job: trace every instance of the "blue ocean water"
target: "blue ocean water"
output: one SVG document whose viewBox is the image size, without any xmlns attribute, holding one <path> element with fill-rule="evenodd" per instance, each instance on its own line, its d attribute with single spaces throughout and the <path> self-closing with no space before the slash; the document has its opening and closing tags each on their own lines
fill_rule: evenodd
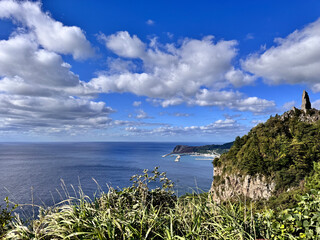
<svg viewBox="0 0 320 240">
<path fill-rule="evenodd" d="M 130 177 L 135 174 L 142 174 L 143 169 L 153 170 L 155 166 L 159 166 L 159 170 L 167 172 L 167 176 L 176 183 L 175 189 L 178 195 L 193 191 L 197 188 L 203 191 L 208 191 L 212 182 L 213 172 L 211 161 L 205 160 L 202 161 L 190 156 L 182 156 L 180 162 L 174 162 L 175 156 L 171 156 L 163 158 L 162 155 L 169 153 L 179 143 L 166 143 L 98 142 L 92 142 L 88 143 L 0 143 L 0 205 L 2 205 L 2 199 L 8 196 L 10 200 L 16 203 L 31 203 L 32 199 L 37 204 L 43 204 L 50 206 L 61 200 L 59 193 L 64 197 L 63 191 L 61 187 L 61 178 L 65 183 L 69 192 L 73 192 L 71 184 L 77 189 L 80 183 L 85 194 L 92 196 L 97 192 L 97 186 L 92 177 L 96 180 L 104 191 L 107 191 L 107 183 L 115 188 L 117 187 L 121 188 L 130 186 Z M 189 145 L 204 145 L 197 143 L 189 143 Z"/>
</svg>

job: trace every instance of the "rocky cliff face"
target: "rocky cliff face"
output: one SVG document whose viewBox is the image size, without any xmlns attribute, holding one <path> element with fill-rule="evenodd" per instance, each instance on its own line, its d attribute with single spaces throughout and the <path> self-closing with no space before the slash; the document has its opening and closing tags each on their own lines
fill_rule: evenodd
<svg viewBox="0 0 320 240">
<path fill-rule="evenodd" d="M 213 181 L 210 191 L 214 199 L 218 202 L 229 199 L 239 196 L 245 196 L 250 198 L 254 200 L 263 199 L 267 199 L 272 196 L 275 189 L 275 183 L 271 181 L 267 181 L 265 177 L 260 175 L 254 176 L 247 175 L 243 176 L 240 174 L 230 174 L 222 175 L 222 172 L 220 168 L 216 167 L 214 171 L 214 177 L 217 178 L 223 177 L 224 180 L 219 183 L 216 187 Z"/>
</svg>

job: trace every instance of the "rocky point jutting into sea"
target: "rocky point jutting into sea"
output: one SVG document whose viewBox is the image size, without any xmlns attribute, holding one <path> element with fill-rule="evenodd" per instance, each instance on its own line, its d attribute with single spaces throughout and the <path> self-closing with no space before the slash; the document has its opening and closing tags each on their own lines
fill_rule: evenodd
<svg viewBox="0 0 320 240">
<path fill-rule="evenodd" d="M 237 137 L 233 145 L 228 152 L 221 155 L 221 157 L 214 160 L 214 178 L 210 191 L 215 199 L 218 201 L 230 199 L 234 197 L 243 196 L 254 200 L 261 199 L 267 199 L 274 195 L 280 194 L 301 187 L 306 176 L 312 171 L 313 163 L 320 160 L 320 111 L 311 107 L 308 94 L 305 90 L 303 93 L 301 110 L 294 107 L 280 116 L 278 115 L 271 117 L 264 123 L 260 123 L 247 134 L 242 137 Z"/>
</svg>

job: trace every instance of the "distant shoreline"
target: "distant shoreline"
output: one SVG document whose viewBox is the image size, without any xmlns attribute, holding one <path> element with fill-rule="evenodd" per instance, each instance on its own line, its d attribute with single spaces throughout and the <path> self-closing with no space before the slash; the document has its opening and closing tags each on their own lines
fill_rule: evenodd
<svg viewBox="0 0 320 240">
<path fill-rule="evenodd" d="M 213 158 L 211 159 L 207 159 L 208 160 L 212 160 L 217 157 L 220 157 L 220 154 L 216 153 L 201 153 L 197 152 L 183 153 L 172 152 L 167 154 L 166 154 L 161 157 L 164 157 L 162 158 L 167 157 L 171 155 L 175 155 L 178 156 L 176 155 L 184 156 L 188 155 L 191 156 L 208 157 Z M 197 159 L 195 160 L 201 160 L 199 159 Z M 201 159 L 202 160 L 206 160 L 205 159 Z"/>
</svg>

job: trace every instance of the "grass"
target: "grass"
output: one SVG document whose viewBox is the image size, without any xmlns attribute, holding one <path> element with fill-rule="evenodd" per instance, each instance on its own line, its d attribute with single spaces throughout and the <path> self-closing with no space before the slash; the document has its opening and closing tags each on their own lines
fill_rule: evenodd
<svg viewBox="0 0 320 240">
<path fill-rule="evenodd" d="M 258 211 L 254 202 L 248 202 L 240 200 L 235 202 L 228 202 L 218 205 L 207 193 L 197 194 L 189 194 L 178 198 L 174 195 L 172 182 L 166 177 L 165 173 L 160 173 L 156 167 L 150 175 L 146 169 L 142 175 L 136 175 L 132 177 L 132 186 L 118 190 L 110 187 L 107 192 L 101 192 L 100 196 L 92 199 L 87 196 L 80 190 L 76 197 L 71 197 L 67 193 L 68 198 L 52 207 L 40 208 L 38 216 L 25 223 L 17 216 L 6 223 L 7 227 L 3 239 L 109 239 L 239 239 L 320 239 L 317 234 L 320 229 L 320 192 L 314 192 L 301 200 L 296 209 L 289 209 L 279 212 L 266 209 Z M 161 184 L 161 188 L 149 189 L 148 184 L 157 181 Z"/>
</svg>

